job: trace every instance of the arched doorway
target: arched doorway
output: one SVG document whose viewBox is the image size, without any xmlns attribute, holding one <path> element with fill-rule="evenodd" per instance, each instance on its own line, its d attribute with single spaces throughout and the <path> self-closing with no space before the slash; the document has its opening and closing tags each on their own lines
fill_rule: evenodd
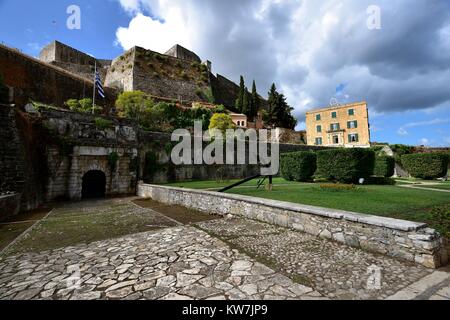
<svg viewBox="0 0 450 320">
<path fill-rule="evenodd" d="M 106 175 L 102 171 L 96 170 L 87 172 L 83 177 L 82 186 L 82 199 L 103 198 L 106 194 Z"/>
</svg>

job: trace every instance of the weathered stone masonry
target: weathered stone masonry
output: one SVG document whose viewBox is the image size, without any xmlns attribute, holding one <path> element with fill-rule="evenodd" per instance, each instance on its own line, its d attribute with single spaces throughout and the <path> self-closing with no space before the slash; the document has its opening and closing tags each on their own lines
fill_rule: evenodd
<svg viewBox="0 0 450 320">
<path fill-rule="evenodd" d="M 138 187 L 138 196 L 146 198 L 150 198 L 167 204 L 180 205 L 212 214 L 224 215 L 231 214 L 265 222 L 308 233 L 312 235 L 334 240 L 347 245 L 379 253 L 399 259 L 414 262 L 430 268 L 437 268 L 447 263 L 448 259 L 444 241 L 436 231 L 429 228 L 424 224 L 382 217 L 360 214 L 338 210 L 320 208 L 264 199 L 211 192 L 159 186 L 140 183 Z"/>
</svg>

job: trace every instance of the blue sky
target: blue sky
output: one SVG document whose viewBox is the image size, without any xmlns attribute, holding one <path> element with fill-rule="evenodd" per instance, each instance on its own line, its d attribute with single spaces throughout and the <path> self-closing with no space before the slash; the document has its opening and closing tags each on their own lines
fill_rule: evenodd
<svg viewBox="0 0 450 320">
<path fill-rule="evenodd" d="M 275 2 L 258 0 L 239 1 L 161 0 L 39 0 L 0 0 L 0 41 L 36 57 L 42 47 L 53 40 L 58 40 L 99 58 L 114 58 L 134 44 L 161 52 L 178 42 L 198 53 L 202 58 L 213 61 L 213 71 L 237 81 L 242 73 L 250 85 L 253 78 L 264 95 L 273 81 L 286 96 L 300 122 L 299 129 L 304 128 L 304 115 L 307 110 L 325 106 L 335 96 L 340 103 L 368 100 L 373 141 L 435 146 L 450 146 L 450 2 L 445 0 L 416 0 L 413 7 L 410 1 L 331 0 L 315 1 L 280 0 Z M 363 27 L 366 17 L 366 6 L 376 1 L 382 9 L 382 30 L 370 31 Z M 67 7 L 73 3 L 81 7 L 81 30 L 66 29 Z"/>
</svg>

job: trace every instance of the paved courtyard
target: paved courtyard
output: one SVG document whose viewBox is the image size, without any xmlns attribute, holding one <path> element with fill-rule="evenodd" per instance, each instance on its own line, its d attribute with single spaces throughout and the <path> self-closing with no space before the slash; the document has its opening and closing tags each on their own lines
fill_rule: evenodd
<svg viewBox="0 0 450 320">
<path fill-rule="evenodd" d="M 153 222 L 152 227 L 157 229 L 84 244 L 61 247 L 39 252 L 35 250 L 25 253 L 14 253 L 0 257 L 0 299 L 232 299 L 384 299 L 389 297 L 411 299 L 449 299 L 450 275 L 447 271 L 434 271 L 379 255 L 373 254 L 282 228 L 239 218 L 208 220 L 183 225 L 174 220 L 181 212 L 171 218 L 150 208 L 141 208 L 131 203 L 131 199 L 104 200 L 94 206 L 90 203 L 69 204 L 55 210 L 47 219 L 63 215 L 77 207 L 84 213 L 108 212 L 108 208 L 120 211 L 118 217 L 126 217 L 128 210 L 145 217 L 144 223 Z M 48 231 L 38 225 L 33 232 Z"/>
</svg>

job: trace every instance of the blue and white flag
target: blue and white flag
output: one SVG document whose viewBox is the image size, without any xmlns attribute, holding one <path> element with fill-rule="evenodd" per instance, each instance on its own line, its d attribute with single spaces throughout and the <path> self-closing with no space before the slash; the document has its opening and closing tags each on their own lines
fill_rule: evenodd
<svg viewBox="0 0 450 320">
<path fill-rule="evenodd" d="M 96 71 L 95 76 L 95 86 L 96 84 L 98 94 L 103 98 L 105 98 L 105 93 L 102 84 L 100 75 L 98 71 Z"/>
</svg>

